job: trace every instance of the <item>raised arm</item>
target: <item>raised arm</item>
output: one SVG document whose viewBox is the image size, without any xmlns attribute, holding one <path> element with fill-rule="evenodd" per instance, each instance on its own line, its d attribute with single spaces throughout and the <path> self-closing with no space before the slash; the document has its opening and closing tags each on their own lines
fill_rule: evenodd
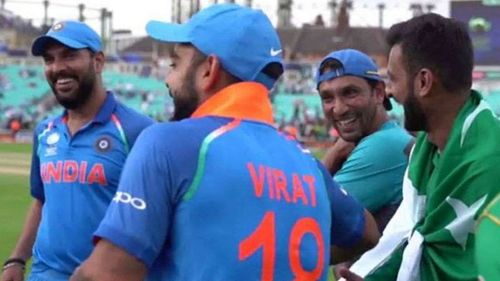
<svg viewBox="0 0 500 281">
<path fill-rule="evenodd" d="M 355 147 L 355 143 L 347 142 L 341 138 L 338 138 L 334 145 L 329 148 L 323 157 L 322 160 L 323 165 L 325 166 L 330 174 L 333 175 L 339 170 L 340 170 L 343 164 L 346 160 Z"/>
</svg>

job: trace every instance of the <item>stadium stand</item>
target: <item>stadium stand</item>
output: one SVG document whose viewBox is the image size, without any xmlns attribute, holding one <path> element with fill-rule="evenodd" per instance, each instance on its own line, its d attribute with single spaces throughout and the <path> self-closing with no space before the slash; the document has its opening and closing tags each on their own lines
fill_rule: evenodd
<svg viewBox="0 0 500 281">
<path fill-rule="evenodd" d="M 323 119 L 321 103 L 315 88 L 314 75 L 317 62 L 330 51 L 345 48 L 354 48 L 369 54 L 378 64 L 384 73 L 384 67 L 387 63 L 387 48 L 384 43 L 385 29 L 374 27 L 350 27 L 348 20 L 340 19 L 336 27 L 313 24 L 307 24 L 301 27 L 279 27 L 278 32 L 281 40 L 286 61 L 286 71 L 271 94 L 275 110 L 276 125 L 281 128 L 293 128 L 297 133 L 299 138 L 334 138 L 335 134 L 334 130 L 326 125 Z M 50 89 L 43 76 L 43 67 L 40 62 L 29 56 L 29 48 L 32 38 L 41 33 L 44 29 L 35 27 L 28 21 L 4 9 L 0 14 L 0 27 L 3 33 L 0 39 L 0 129 L 6 129 L 12 118 L 21 118 L 24 128 L 31 128 L 32 124 L 50 115 L 58 114 L 61 110 L 56 105 Z M 108 67 L 103 77 L 106 87 L 116 92 L 118 98 L 128 105 L 159 120 L 167 120 L 173 111 L 173 104 L 163 81 L 172 46 L 167 44 L 161 44 L 148 37 L 134 37 L 115 45 L 124 47 L 108 54 Z M 500 114 L 500 89 L 498 83 L 493 86 L 477 87 L 490 103 L 496 112 Z M 393 109 L 389 115 L 402 123 L 403 113 L 402 107 L 393 102 Z"/>
<path fill-rule="evenodd" d="M 32 123 L 36 122 L 46 117 L 60 112 L 60 108 L 54 106 L 53 97 L 51 90 L 44 77 L 43 68 L 40 64 L 29 66 L 25 66 L 18 64 L 8 64 L 4 65 L 0 65 L 0 108 L 2 113 L 0 116 L 0 122 L 3 128 L 7 128 L 9 119 L 18 118 L 23 120 L 23 124 L 27 122 Z M 171 100 L 163 82 L 158 79 L 113 71 L 106 71 L 104 77 L 107 88 L 116 92 L 118 97 L 130 106 L 138 110 L 140 110 L 158 119 L 166 119 L 162 116 L 169 107 Z M 23 127 L 30 127 L 28 124 Z"/>
</svg>

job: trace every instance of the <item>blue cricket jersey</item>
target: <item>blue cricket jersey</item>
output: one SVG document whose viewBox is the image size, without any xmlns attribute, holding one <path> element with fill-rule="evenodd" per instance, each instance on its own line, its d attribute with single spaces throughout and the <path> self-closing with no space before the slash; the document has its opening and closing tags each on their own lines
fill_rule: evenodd
<svg viewBox="0 0 500 281">
<path fill-rule="evenodd" d="M 148 280 L 277 280 L 326 280 L 330 253 L 330 245 L 350 246 L 360 241 L 364 228 L 364 209 L 353 199 L 342 192 L 325 170 L 309 153 L 305 153 L 296 142 L 279 133 L 272 125 L 272 110 L 265 87 L 257 83 L 245 82 L 227 87 L 204 102 L 190 118 L 182 121 L 153 125 L 141 134 L 125 165 L 118 191 L 95 235 L 112 242 L 144 262 L 149 269 Z"/>
<path fill-rule="evenodd" d="M 117 189 L 119 179 L 125 160 L 139 133 L 146 127 L 153 123 L 151 119 L 117 102 L 112 93 L 108 92 L 106 99 L 95 118 L 71 137 L 66 124 L 66 113 L 58 117 L 46 120 L 38 125 L 35 131 L 31 170 L 31 195 L 43 203 L 42 215 L 33 251 L 33 260 L 32 274 L 41 274 L 42 279 L 44 271 L 54 271 L 58 276 L 71 275 L 75 268 L 89 256 L 93 248 L 92 237 Z"/>
</svg>

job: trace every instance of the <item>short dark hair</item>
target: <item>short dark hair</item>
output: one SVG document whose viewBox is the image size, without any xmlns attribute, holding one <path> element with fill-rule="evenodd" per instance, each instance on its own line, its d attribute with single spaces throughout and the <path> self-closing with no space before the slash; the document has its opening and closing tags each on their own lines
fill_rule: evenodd
<svg viewBox="0 0 500 281">
<path fill-rule="evenodd" d="M 337 69 L 343 68 L 343 64 L 338 60 L 334 58 L 328 58 L 322 62 L 319 68 L 319 71 L 320 75 L 321 75 L 327 72 L 334 71 Z"/>
<path fill-rule="evenodd" d="M 449 91 L 453 91 L 470 89 L 472 85 L 473 55 L 473 47 L 465 25 L 457 20 L 446 18 L 436 14 L 429 13 L 392 26 L 388 32 L 386 40 L 391 48 L 399 44 L 401 47 L 405 68 L 410 75 L 414 75 L 419 69 L 428 68 L 436 74 L 444 88 Z"/>
</svg>

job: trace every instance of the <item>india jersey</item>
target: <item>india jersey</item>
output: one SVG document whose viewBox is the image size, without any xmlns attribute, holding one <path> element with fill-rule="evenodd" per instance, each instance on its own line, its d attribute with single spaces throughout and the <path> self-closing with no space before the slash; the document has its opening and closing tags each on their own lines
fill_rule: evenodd
<svg viewBox="0 0 500 281">
<path fill-rule="evenodd" d="M 107 97 L 97 116 L 89 123 L 71 137 L 66 124 L 66 115 L 41 122 L 35 132 L 31 176 L 31 194 L 43 203 L 42 215 L 33 251 L 34 261 L 33 272 L 51 269 L 64 274 L 71 274 L 76 267 L 87 258 L 92 249 L 92 234 L 96 229 L 116 191 L 122 168 L 129 151 L 140 131 L 152 123 L 152 120 L 116 102 L 112 94 L 108 93 Z"/>
<path fill-rule="evenodd" d="M 357 202 L 340 191 L 323 168 L 310 154 L 304 153 L 297 143 L 280 134 L 270 123 L 272 113 L 264 87 L 255 83 L 240 83 L 225 89 L 199 108 L 192 118 L 179 122 L 154 125 L 143 132 L 127 160 L 117 194 L 95 234 L 121 247 L 145 263 L 150 269 L 148 280 L 326 280 L 331 245 L 348 246 L 358 242 L 362 235 L 364 223 L 363 210 Z M 253 94 L 254 99 L 238 98 Z M 228 101 L 227 108 L 220 105 Z M 266 115 L 261 111 L 267 106 Z"/>
</svg>

